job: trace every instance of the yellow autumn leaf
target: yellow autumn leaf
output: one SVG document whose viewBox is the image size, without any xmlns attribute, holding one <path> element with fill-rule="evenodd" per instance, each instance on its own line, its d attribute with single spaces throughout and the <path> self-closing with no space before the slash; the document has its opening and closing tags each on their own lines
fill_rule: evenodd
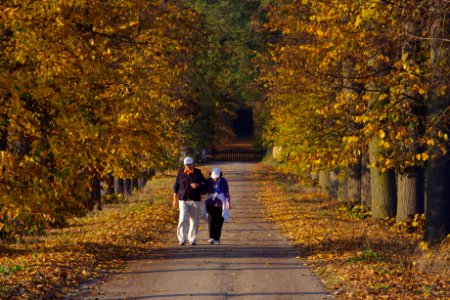
<svg viewBox="0 0 450 300">
<path fill-rule="evenodd" d="M 354 23 L 355 28 L 356 27 L 360 27 L 358 26 L 360 25 L 362 21 L 360 15 L 357 15 L 356 19 Z"/>
<path fill-rule="evenodd" d="M 408 52 L 404 52 L 401 57 L 401 59 L 403 62 L 407 61 L 408 57 L 409 57 L 409 53 Z"/>
<path fill-rule="evenodd" d="M 425 241 L 421 241 L 419 244 L 419 248 L 423 251 L 427 251 L 429 250 L 429 246 L 428 245 Z"/>
</svg>

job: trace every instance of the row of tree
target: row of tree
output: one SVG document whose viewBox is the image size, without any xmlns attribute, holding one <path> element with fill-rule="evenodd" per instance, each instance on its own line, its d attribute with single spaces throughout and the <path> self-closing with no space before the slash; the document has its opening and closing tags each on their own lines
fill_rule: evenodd
<svg viewBox="0 0 450 300">
<path fill-rule="evenodd" d="M 450 28 L 449 19 L 450 3 L 444 0 L 400 1 L 360 1 L 348 0 L 326 1 L 309 1 L 273 0 L 266 2 L 264 9 L 267 17 L 259 28 L 270 35 L 268 52 L 260 55 L 261 79 L 267 90 L 265 102 L 268 108 L 266 115 L 265 139 L 268 144 L 281 147 L 284 158 L 291 168 L 300 172 L 319 172 L 321 186 L 328 187 L 330 173 L 339 179 L 339 196 L 342 200 L 362 203 L 371 208 L 374 218 L 397 217 L 398 222 L 405 221 L 409 216 L 426 211 L 426 239 L 433 240 L 444 238 L 450 231 L 450 169 L 448 139 L 450 132 Z"/>
<path fill-rule="evenodd" d="M 93 196 L 93 190 L 98 187 L 98 179 L 108 174 L 116 178 L 138 178 L 147 170 L 163 169 L 178 163 L 181 146 L 188 145 L 199 148 L 223 136 L 222 123 L 217 117 L 227 113 L 228 105 L 220 99 L 202 96 L 205 85 L 199 73 L 198 62 L 208 48 L 204 16 L 186 2 L 150 0 L 114 0 L 102 1 L 80 0 L 21 1 L 6 0 L 0 3 L 0 228 L 4 236 L 12 236 L 18 232 L 38 229 L 47 223 L 61 224 L 69 216 L 85 210 L 85 205 Z M 210 122 L 205 122 L 201 116 L 205 111 L 210 113 Z M 200 134 L 206 126 L 210 132 L 209 136 Z"/>
</svg>

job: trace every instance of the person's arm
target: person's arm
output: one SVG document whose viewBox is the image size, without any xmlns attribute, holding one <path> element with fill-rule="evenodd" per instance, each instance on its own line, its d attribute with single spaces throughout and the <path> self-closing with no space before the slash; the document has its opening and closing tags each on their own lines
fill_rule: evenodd
<svg viewBox="0 0 450 300">
<path fill-rule="evenodd" d="M 204 185 L 201 186 L 201 193 L 204 195 L 209 193 L 209 179 L 206 179 Z"/>
<path fill-rule="evenodd" d="M 224 191 L 226 203 L 226 207 L 227 209 L 231 209 L 231 202 L 228 183 L 226 179 L 222 177 L 224 187 Z"/>
<path fill-rule="evenodd" d="M 199 179 L 201 191 L 207 190 L 206 189 L 206 180 L 201 171 L 200 172 L 200 177 Z"/>
<path fill-rule="evenodd" d="M 201 192 L 202 187 L 203 189 L 205 179 L 200 169 L 194 169 L 194 172 L 197 171 L 197 173 L 195 177 L 195 181 L 190 184 L 192 189 L 194 189 L 201 188 L 200 190 Z"/>
<path fill-rule="evenodd" d="M 180 175 L 178 171 L 176 178 L 173 188 L 173 201 L 172 206 L 175 207 L 177 206 L 178 199 L 178 193 L 180 186 Z"/>
</svg>

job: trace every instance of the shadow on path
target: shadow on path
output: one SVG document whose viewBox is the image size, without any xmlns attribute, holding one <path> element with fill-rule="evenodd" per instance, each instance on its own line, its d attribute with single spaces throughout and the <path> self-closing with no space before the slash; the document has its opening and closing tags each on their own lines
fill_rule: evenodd
<svg viewBox="0 0 450 300">
<path fill-rule="evenodd" d="M 292 247 L 278 247 L 264 246 L 260 247 L 256 246 L 241 246 L 230 244 L 232 245 L 222 245 L 218 246 L 208 245 L 202 246 L 202 245 L 182 247 L 172 248 L 166 248 L 158 250 L 153 250 L 142 258 L 145 259 L 158 259 L 162 258 L 167 259 L 184 259 L 209 258 L 215 258 L 219 257 L 226 258 L 278 258 L 283 259 L 289 257 L 296 257 L 299 253 Z"/>
<path fill-rule="evenodd" d="M 127 297 L 126 300 L 157 299 L 163 299 L 186 298 L 197 299 L 201 297 L 223 297 L 224 299 L 233 298 L 246 298 L 251 297 L 255 299 L 259 299 L 262 297 L 270 299 L 279 299 L 280 296 L 293 296 L 291 297 L 300 296 L 314 295 L 318 296 L 322 295 L 325 296 L 328 294 L 321 292 L 277 292 L 273 293 L 267 292 L 254 292 L 250 293 L 181 293 L 173 294 L 175 293 L 167 294 L 151 295 L 135 297 Z M 104 300 L 122 300 L 125 298 L 101 298 Z"/>
</svg>

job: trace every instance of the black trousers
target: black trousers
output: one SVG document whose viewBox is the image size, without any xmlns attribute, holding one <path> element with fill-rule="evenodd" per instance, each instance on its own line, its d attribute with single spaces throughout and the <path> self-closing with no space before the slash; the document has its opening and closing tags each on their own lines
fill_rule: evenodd
<svg viewBox="0 0 450 300">
<path fill-rule="evenodd" d="M 222 227 L 223 225 L 224 220 L 222 216 L 222 208 L 220 207 L 211 206 L 207 206 L 208 217 L 208 221 L 209 237 L 215 240 L 220 240 Z"/>
</svg>

